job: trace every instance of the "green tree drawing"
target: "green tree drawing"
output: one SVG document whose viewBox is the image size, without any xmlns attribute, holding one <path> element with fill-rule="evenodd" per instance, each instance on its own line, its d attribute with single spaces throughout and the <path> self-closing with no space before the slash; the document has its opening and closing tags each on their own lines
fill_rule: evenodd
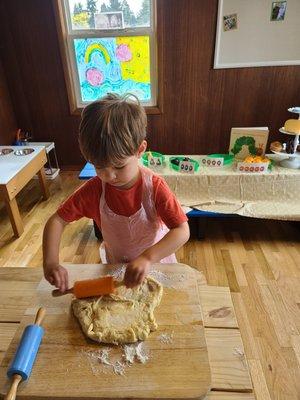
<svg viewBox="0 0 300 400">
<path fill-rule="evenodd" d="M 122 11 L 122 5 L 120 1 L 118 0 L 110 0 L 110 4 L 108 8 L 108 11 Z"/>
<path fill-rule="evenodd" d="M 123 13 L 124 21 L 125 26 L 135 26 L 136 24 L 136 19 L 134 14 L 130 8 L 129 4 L 128 4 L 127 0 L 123 0 L 122 5 L 122 9 Z"/>
<path fill-rule="evenodd" d="M 105 3 L 102 3 L 100 9 L 101 12 L 107 12 L 108 10 L 108 9 Z"/>
<path fill-rule="evenodd" d="M 74 6 L 73 15 L 80 14 L 82 11 L 83 13 L 83 7 L 81 3 L 79 2 L 80 3 L 75 3 Z"/>
<path fill-rule="evenodd" d="M 143 0 L 142 7 L 138 14 L 136 19 L 137 23 L 138 26 L 142 26 L 149 25 L 150 19 L 150 1 L 148 0 Z"/>
<path fill-rule="evenodd" d="M 90 28 L 94 28 L 95 26 L 95 17 L 94 19 L 95 14 L 97 11 L 97 0 L 87 0 L 87 10 L 89 14 L 89 24 Z"/>
</svg>

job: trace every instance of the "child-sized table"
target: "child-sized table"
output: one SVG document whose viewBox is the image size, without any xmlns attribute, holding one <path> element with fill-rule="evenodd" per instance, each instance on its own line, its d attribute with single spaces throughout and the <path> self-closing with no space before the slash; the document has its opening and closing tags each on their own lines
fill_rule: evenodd
<svg viewBox="0 0 300 400">
<path fill-rule="evenodd" d="M 18 206 L 16 200 L 16 196 L 21 190 L 33 177 L 36 173 L 38 176 L 43 198 L 46 200 L 49 196 L 49 191 L 45 179 L 44 165 L 46 164 L 47 160 L 45 150 L 43 147 L 39 147 L 33 146 L 29 147 L 21 146 L 0 146 L 0 197 L 4 200 L 11 222 L 15 236 L 20 237 L 24 229 Z"/>
</svg>

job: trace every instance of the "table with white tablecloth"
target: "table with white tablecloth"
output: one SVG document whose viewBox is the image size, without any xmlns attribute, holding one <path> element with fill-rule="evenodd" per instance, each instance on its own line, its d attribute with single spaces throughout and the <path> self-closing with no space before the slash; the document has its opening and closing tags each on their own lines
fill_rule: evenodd
<svg viewBox="0 0 300 400">
<path fill-rule="evenodd" d="M 169 156 L 165 156 L 165 162 L 162 167 L 158 167 L 155 171 L 164 178 L 183 206 L 204 211 L 226 214 L 237 214 L 242 216 L 271 219 L 289 220 L 300 221 L 300 169 L 290 169 L 281 167 L 278 162 L 283 159 L 275 155 L 267 155 L 274 160 L 272 171 L 264 173 L 244 173 L 237 171 L 235 163 L 219 167 L 205 167 L 202 163 L 202 155 L 189 155 L 189 157 L 199 162 L 200 166 L 199 170 L 192 174 L 178 172 L 170 168 Z M 92 164 L 87 164 L 81 173 L 81 178 L 86 179 L 96 174 Z"/>
<path fill-rule="evenodd" d="M 176 195 L 182 205 L 205 211 L 225 213 L 235 213 L 244 216 L 260 218 L 290 220 L 300 220 L 300 169 L 289 169 L 279 166 L 279 158 L 274 155 L 267 155 L 275 161 L 272 170 L 266 173 L 242 173 L 237 170 L 235 164 L 219 167 L 206 167 L 202 166 L 201 159 L 203 156 L 194 155 L 190 157 L 201 163 L 198 171 L 193 174 L 186 174 L 175 171 L 169 167 L 169 156 L 166 157 L 166 164 L 163 168 L 159 170 L 159 174 L 164 177 L 171 189 Z"/>
</svg>

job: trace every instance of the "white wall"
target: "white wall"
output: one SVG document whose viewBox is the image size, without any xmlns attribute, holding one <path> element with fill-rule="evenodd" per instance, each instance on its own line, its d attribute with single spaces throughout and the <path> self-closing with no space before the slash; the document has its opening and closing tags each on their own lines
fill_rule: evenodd
<svg viewBox="0 0 300 400">
<path fill-rule="evenodd" d="M 215 68 L 223 68 L 266 65 L 279 65 L 300 64 L 300 0 L 287 0 L 287 6 L 284 21 L 271 21 L 272 0 L 219 0 L 218 23 L 217 30 L 215 56 Z M 224 32 L 223 27 L 223 16 L 232 14 L 237 13 L 238 28 Z"/>
</svg>

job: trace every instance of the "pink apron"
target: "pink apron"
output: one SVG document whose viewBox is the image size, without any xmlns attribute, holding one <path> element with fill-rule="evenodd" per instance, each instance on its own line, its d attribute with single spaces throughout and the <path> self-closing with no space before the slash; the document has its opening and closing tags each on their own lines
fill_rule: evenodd
<svg viewBox="0 0 300 400">
<path fill-rule="evenodd" d="M 129 262 L 135 259 L 147 249 L 162 239 L 169 231 L 165 224 L 158 218 L 154 202 L 152 178 L 153 174 L 151 170 L 141 167 L 140 169 L 142 176 L 142 199 L 141 208 L 135 213 L 129 217 L 121 215 L 115 214 L 108 206 L 105 199 L 105 183 L 102 182 L 102 194 L 100 198 L 100 202 L 101 230 L 104 241 L 100 247 L 100 256 L 103 263 L 124 263 Z M 162 263 L 178 263 L 174 254 L 173 254 L 159 261 Z"/>
</svg>

